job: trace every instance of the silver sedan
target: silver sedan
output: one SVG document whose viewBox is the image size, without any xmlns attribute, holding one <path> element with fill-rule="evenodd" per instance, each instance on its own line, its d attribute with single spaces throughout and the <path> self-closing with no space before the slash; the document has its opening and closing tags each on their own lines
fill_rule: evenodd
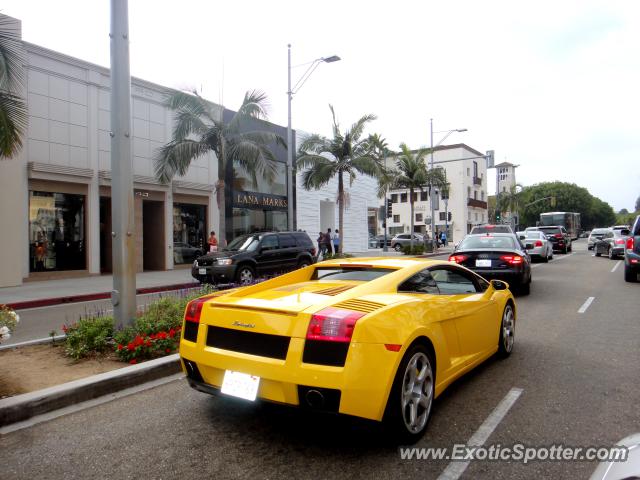
<svg viewBox="0 0 640 480">
<path fill-rule="evenodd" d="M 539 259 L 546 263 L 548 260 L 553 258 L 553 246 L 544 233 L 536 230 L 529 230 L 527 231 L 523 231 L 517 232 L 517 234 L 523 244 L 527 247 L 527 251 L 532 259 Z"/>
</svg>

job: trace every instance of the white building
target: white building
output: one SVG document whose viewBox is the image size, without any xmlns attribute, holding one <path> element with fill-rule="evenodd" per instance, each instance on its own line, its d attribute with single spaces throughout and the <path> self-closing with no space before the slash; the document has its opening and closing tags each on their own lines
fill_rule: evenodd
<svg viewBox="0 0 640 480">
<path fill-rule="evenodd" d="M 515 170 L 517 166 L 508 162 L 505 162 L 495 165 L 496 171 L 496 194 L 498 195 L 504 192 L 510 192 L 512 188 L 516 185 Z"/>
<path fill-rule="evenodd" d="M 440 192 L 434 191 L 436 233 L 448 229 L 448 240 L 455 242 L 461 240 L 470 230 L 472 226 L 487 223 L 488 219 L 487 204 L 487 168 L 484 154 L 464 144 L 438 146 L 434 150 L 434 167 L 444 169 L 449 186 L 449 199 L 443 199 Z M 389 193 L 392 203 L 392 217 L 388 219 L 389 234 L 410 233 L 410 204 L 408 200 L 408 190 L 394 190 Z M 426 187 L 424 191 L 415 193 L 414 214 L 414 232 L 419 233 L 428 232 L 431 236 L 431 209 L 428 190 Z M 390 158 L 387 162 L 388 167 L 395 166 L 395 158 Z M 424 158 L 429 168 L 430 157 Z"/>
<path fill-rule="evenodd" d="M 384 202 L 376 196 L 377 188 L 377 181 L 365 175 L 358 175 L 351 186 L 347 177 L 345 178 L 344 187 L 347 199 L 344 214 L 344 233 L 340 235 L 343 241 L 343 252 L 362 252 L 367 250 L 369 233 L 377 233 L 377 217 L 378 207 Z M 297 228 L 306 231 L 315 243 L 320 231 L 326 232 L 328 227 L 333 231 L 339 227 L 339 212 L 337 199 L 338 187 L 337 177 L 333 179 L 324 187 L 318 190 L 306 191 L 302 185 L 302 176 L 305 170 L 299 170 L 297 174 L 296 197 L 296 212 Z M 297 145 L 301 143 L 306 134 L 300 132 L 297 136 Z"/>
</svg>

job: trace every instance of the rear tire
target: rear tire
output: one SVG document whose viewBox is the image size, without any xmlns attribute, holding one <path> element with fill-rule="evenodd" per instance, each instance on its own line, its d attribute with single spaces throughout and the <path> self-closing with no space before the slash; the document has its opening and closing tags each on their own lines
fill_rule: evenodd
<svg viewBox="0 0 640 480">
<path fill-rule="evenodd" d="M 400 252 L 402 249 L 402 245 L 398 243 L 394 246 L 394 250 L 397 252 Z"/>
<path fill-rule="evenodd" d="M 518 292 L 522 295 L 529 295 L 530 293 L 531 276 L 529 276 L 529 280 L 525 283 L 521 283 L 518 287 Z"/>
<path fill-rule="evenodd" d="M 515 312 L 511 304 L 507 303 L 504 310 L 500 327 L 500 331 L 498 349 L 498 356 L 502 358 L 508 357 L 512 352 L 515 339 L 515 325 L 516 321 L 515 316 Z"/>
<path fill-rule="evenodd" d="M 608 251 L 608 258 L 612 260 L 616 257 L 613 253 L 613 249 L 611 248 L 609 248 Z"/>
<path fill-rule="evenodd" d="M 311 263 L 308 259 L 303 259 L 298 263 L 298 267 L 296 268 L 304 268 L 312 264 Z"/>
<path fill-rule="evenodd" d="M 626 282 L 636 282 L 637 280 L 637 271 L 629 266 L 625 265 L 624 272 L 624 278 Z"/>
<path fill-rule="evenodd" d="M 416 344 L 407 351 L 399 365 L 387 403 L 383 422 L 392 432 L 396 440 L 402 444 L 413 444 L 421 438 L 426 430 L 431 413 L 435 391 L 435 363 L 429 350 L 424 344 Z"/>
<path fill-rule="evenodd" d="M 256 277 L 255 270 L 251 266 L 247 265 L 240 265 L 236 273 L 236 281 L 241 285 L 248 285 L 254 282 Z"/>
</svg>

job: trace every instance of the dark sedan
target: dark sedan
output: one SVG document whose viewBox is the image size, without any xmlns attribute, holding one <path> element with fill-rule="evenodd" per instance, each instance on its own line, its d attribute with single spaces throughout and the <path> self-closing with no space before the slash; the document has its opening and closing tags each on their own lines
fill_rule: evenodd
<svg viewBox="0 0 640 480">
<path fill-rule="evenodd" d="M 455 262 L 470 269 L 487 279 L 498 279 L 506 281 L 510 286 L 512 290 L 526 295 L 530 292 L 531 274 L 531 259 L 515 235 L 504 233 L 467 235 L 460 243 L 454 253 L 449 257 L 449 261 Z"/>
<path fill-rule="evenodd" d="M 595 256 L 607 255 L 611 259 L 613 259 L 624 255 L 625 251 L 626 241 L 630 233 L 629 229 L 621 229 L 623 230 L 608 228 L 601 238 L 595 241 L 594 248 Z"/>
</svg>

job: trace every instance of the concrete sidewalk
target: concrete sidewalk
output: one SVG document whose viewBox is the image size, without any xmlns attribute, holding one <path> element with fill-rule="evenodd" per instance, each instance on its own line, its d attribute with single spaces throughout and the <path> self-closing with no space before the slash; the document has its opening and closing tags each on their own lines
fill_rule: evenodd
<svg viewBox="0 0 640 480">
<path fill-rule="evenodd" d="M 31 308 L 28 306 L 44 306 L 52 304 L 103 298 L 108 298 L 113 287 L 113 275 L 101 275 L 76 278 L 26 282 L 22 286 L 0 288 L 0 304 L 16 304 L 20 308 Z M 138 292 L 145 291 L 152 291 L 158 289 L 177 289 L 200 285 L 197 281 L 191 277 L 191 269 L 174 269 L 176 270 L 138 273 L 136 277 L 136 285 Z M 47 302 L 47 300 L 56 300 L 56 303 Z"/>
</svg>

